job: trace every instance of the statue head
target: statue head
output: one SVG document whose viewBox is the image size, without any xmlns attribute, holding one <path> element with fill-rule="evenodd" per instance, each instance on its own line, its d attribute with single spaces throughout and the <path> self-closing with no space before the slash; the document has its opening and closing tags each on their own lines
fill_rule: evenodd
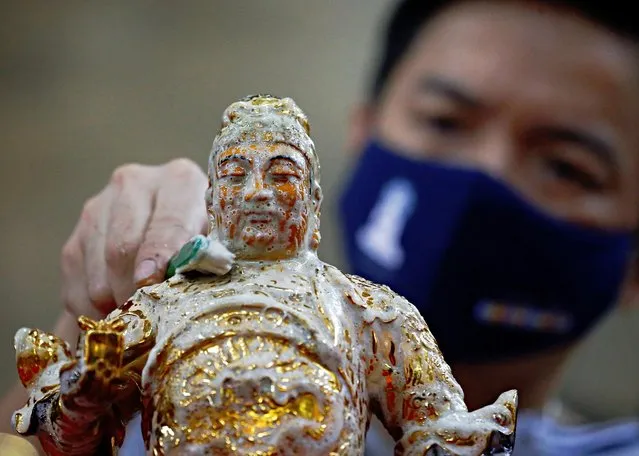
<svg viewBox="0 0 639 456">
<path fill-rule="evenodd" d="M 316 250 L 319 244 L 319 217 L 322 194 L 320 186 L 319 164 L 306 116 L 292 99 L 275 97 L 270 95 L 253 95 L 232 104 L 224 111 L 221 129 L 214 141 L 209 161 L 209 186 L 207 197 L 211 236 L 215 237 L 239 258 L 260 260 L 290 258 L 309 250 Z"/>
</svg>

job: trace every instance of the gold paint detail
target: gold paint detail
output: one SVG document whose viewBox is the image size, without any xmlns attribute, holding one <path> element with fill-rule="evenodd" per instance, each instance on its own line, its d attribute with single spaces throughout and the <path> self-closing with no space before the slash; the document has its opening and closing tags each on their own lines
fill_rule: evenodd
<svg viewBox="0 0 639 456">
<path fill-rule="evenodd" d="M 231 334 L 205 341 L 185 352 L 174 347 L 166 358 L 171 368 L 161 368 L 163 380 L 158 383 L 156 411 L 161 420 L 157 437 L 158 447 L 165 451 L 185 445 L 209 445 L 214 441 L 223 455 L 235 451 L 245 454 L 277 454 L 277 431 L 290 426 L 301 426 L 302 434 L 295 439 L 302 439 L 305 434 L 314 441 L 321 441 L 326 435 L 327 428 L 335 426 L 333 414 L 341 409 L 341 382 L 338 377 L 313 359 L 303 347 L 292 347 L 287 339 L 266 335 L 243 336 Z M 216 316 L 217 321 L 231 325 L 257 314 L 243 310 Z M 259 358 L 251 358 L 252 353 L 261 353 Z"/>
<path fill-rule="evenodd" d="M 61 339 L 54 335 L 35 329 L 21 332 L 22 337 L 17 347 L 16 359 L 19 376 L 24 387 L 30 387 L 44 370 L 50 365 L 71 357 L 71 353 L 66 343 Z"/>
</svg>

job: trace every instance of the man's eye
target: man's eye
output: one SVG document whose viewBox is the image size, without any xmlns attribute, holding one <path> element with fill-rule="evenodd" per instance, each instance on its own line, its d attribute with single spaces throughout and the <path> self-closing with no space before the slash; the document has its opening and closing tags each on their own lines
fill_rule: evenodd
<svg viewBox="0 0 639 456">
<path fill-rule="evenodd" d="M 604 187 L 604 183 L 596 176 L 589 172 L 566 160 L 558 158 L 550 158 L 548 161 L 548 165 L 552 173 L 558 178 L 576 185 L 585 190 L 592 191 L 601 191 Z"/>
<path fill-rule="evenodd" d="M 423 116 L 422 120 L 426 127 L 439 133 L 444 134 L 449 134 L 458 132 L 463 130 L 464 124 L 460 118 L 454 116 L 437 115 L 433 116 Z"/>
</svg>

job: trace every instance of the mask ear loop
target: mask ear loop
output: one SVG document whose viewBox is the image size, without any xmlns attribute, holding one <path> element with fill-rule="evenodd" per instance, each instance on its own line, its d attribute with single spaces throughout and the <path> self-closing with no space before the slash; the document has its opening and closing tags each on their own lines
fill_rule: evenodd
<svg viewBox="0 0 639 456">
<path fill-rule="evenodd" d="M 639 309 L 639 233 L 638 231 L 633 239 L 633 252 L 629 264 L 629 270 L 623 283 L 617 306 L 624 310 Z"/>
</svg>

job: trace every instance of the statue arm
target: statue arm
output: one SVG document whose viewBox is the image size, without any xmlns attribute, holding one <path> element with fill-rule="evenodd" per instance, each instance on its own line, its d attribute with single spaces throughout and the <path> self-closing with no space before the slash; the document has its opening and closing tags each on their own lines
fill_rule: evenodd
<svg viewBox="0 0 639 456">
<path fill-rule="evenodd" d="M 13 415 L 13 425 L 16 431 L 23 435 L 37 435 L 46 453 L 53 455 L 93 455 L 123 438 L 122 425 L 139 407 L 139 393 L 140 375 L 149 351 L 154 342 L 155 330 L 141 303 L 134 298 L 141 296 L 139 291 L 135 297 L 121 308 L 116 310 L 104 320 L 95 322 L 86 318 L 79 318 L 81 332 L 77 353 L 72 355 L 69 346 L 57 337 L 37 330 L 21 329 L 16 335 L 17 364 L 21 380 L 27 389 L 29 397 L 27 404 Z"/>
<path fill-rule="evenodd" d="M 368 358 L 367 382 L 369 393 L 375 412 L 397 442 L 395 454 L 410 455 L 440 454 L 475 456 L 501 451 L 507 454 L 513 448 L 517 401 L 516 391 L 510 391 L 502 394 L 495 403 L 469 413 L 464 402 L 463 391 L 453 376 L 424 320 L 415 307 L 386 287 L 380 287 L 360 279 L 360 290 L 366 303 L 364 330 L 365 351 Z"/>
</svg>

